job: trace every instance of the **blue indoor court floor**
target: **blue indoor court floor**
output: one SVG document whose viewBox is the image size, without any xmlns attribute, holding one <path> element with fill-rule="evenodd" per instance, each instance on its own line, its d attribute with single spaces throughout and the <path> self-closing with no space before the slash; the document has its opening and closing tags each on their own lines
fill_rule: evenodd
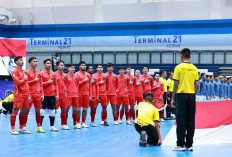
<svg viewBox="0 0 232 157">
<path fill-rule="evenodd" d="M 172 151 L 172 147 L 167 146 L 155 147 L 138 147 L 139 134 L 135 130 L 133 126 L 126 125 L 124 119 L 124 124 L 114 127 L 111 110 L 109 108 L 108 115 L 109 127 L 100 126 L 96 128 L 91 128 L 76 130 L 72 130 L 72 122 L 71 111 L 69 114 L 68 124 L 70 128 L 70 131 L 49 132 L 49 120 L 48 115 L 45 115 L 43 129 L 47 132 L 43 134 L 36 133 L 36 125 L 34 115 L 29 115 L 27 129 L 33 132 L 29 135 L 22 135 L 14 136 L 9 134 L 10 128 L 10 116 L 0 116 L 0 157 L 29 157 L 33 156 L 40 157 L 60 157 L 58 156 L 67 157 L 132 157 L 150 157 L 154 156 L 161 157 L 186 157 L 184 156 L 211 157 L 232 157 L 232 144 L 194 146 L 194 152 L 176 152 Z M 161 123 L 162 141 L 175 122 L 173 121 L 166 121 Z M 100 124 L 100 115 L 101 109 L 99 105 L 95 123 Z M 57 113 L 55 126 L 60 129 L 60 117 Z M 90 117 L 88 112 L 87 120 L 86 124 L 90 125 Z M 16 127 L 18 130 L 18 119 L 17 117 Z"/>
</svg>

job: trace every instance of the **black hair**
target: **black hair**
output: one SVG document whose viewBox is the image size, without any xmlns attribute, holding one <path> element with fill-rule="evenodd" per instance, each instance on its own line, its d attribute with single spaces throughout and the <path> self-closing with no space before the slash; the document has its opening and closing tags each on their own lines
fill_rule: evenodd
<svg viewBox="0 0 232 157">
<path fill-rule="evenodd" d="M 32 60 L 37 59 L 36 57 L 30 57 L 28 61 L 29 64 Z"/>
<path fill-rule="evenodd" d="M 50 60 L 52 59 L 45 59 L 43 63 L 46 64 L 47 61 L 53 62 Z"/>
<path fill-rule="evenodd" d="M 75 64 L 70 63 L 68 66 L 68 68 L 72 66 L 75 66 Z"/>
<path fill-rule="evenodd" d="M 143 70 L 145 68 L 149 69 L 148 68 L 147 66 L 143 66 Z"/>
<path fill-rule="evenodd" d="M 127 66 L 126 69 L 130 68 L 131 70 L 131 66 Z"/>
<path fill-rule="evenodd" d="M 118 70 L 124 69 L 122 70 L 126 69 L 125 68 L 121 66 L 120 66 Z"/>
<path fill-rule="evenodd" d="M 170 75 L 174 72 L 169 72 L 169 76 L 172 76 Z"/>
<path fill-rule="evenodd" d="M 102 64 L 98 64 L 97 63 L 96 68 L 98 68 L 98 66 L 102 66 L 103 68 L 103 65 Z"/>
<path fill-rule="evenodd" d="M 61 60 L 56 62 L 56 66 L 59 66 L 60 63 L 63 63 L 64 65 L 64 61 Z"/>
<path fill-rule="evenodd" d="M 109 62 L 107 65 L 107 67 L 114 66 L 113 63 Z"/>
<path fill-rule="evenodd" d="M 191 55 L 189 54 L 191 53 L 190 50 L 191 49 L 185 48 L 183 49 L 182 49 L 180 53 L 181 53 L 184 58 L 189 59 Z"/>
<path fill-rule="evenodd" d="M 144 95 L 144 100 L 150 102 L 154 101 L 153 100 L 153 94 L 149 93 L 145 94 Z"/>
<path fill-rule="evenodd" d="M 160 75 L 161 77 L 163 73 L 167 71 L 164 70 L 162 70 L 160 71 Z"/>
<path fill-rule="evenodd" d="M 88 65 L 86 68 L 87 70 L 91 67 L 94 67 L 92 65 Z"/>
<path fill-rule="evenodd" d="M 203 77 L 205 74 L 206 73 L 201 73 L 201 77 Z"/>
<path fill-rule="evenodd" d="M 80 61 L 82 62 L 79 62 L 78 66 L 82 65 L 80 64 L 85 64 L 86 66 L 86 62 L 84 61 Z"/>
<path fill-rule="evenodd" d="M 18 56 L 14 58 L 14 61 L 16 64 L 16 60 L 17 61 L 22 58 L 24 58 L 22 56 Z"/>
<path fill-rule="evenodd" d="M 214 77 L 218 77 L 217 73 L 216 75 L 215 73 Z"/>
<path fill-rule="evenodd" d="M 155 76 L 158 74 L 160 77 L 160 73 L 155 72 L 154 75 Z"/>
</svg>

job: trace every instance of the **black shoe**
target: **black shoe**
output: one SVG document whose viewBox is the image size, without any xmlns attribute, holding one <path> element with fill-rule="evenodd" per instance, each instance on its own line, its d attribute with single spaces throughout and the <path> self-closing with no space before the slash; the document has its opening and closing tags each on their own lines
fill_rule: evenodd
<svg viewBox="0 0 232 157">
<path fill-rule="evenodd" d="M 143 147 L 146 147 L 147 146 L 147 142 L 148 136 L 146 132 L 147 131 L 142 131 L 140 137 L 139 145 Z"/>
<path fill-rule="evenodd" d="M 108 122 L 105 121 L 104 124 L 104 126 L 109 126 Z"/>
</svg>

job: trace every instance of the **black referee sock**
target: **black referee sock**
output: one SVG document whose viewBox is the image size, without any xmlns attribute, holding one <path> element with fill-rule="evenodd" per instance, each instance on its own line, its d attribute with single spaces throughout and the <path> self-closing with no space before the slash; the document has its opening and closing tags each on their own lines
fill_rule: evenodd
<svg viewBox="0 0 232 157">
<path fill-rule="evenodd" d="M 41 116 L 41 127 L 43 122 L 44 116 Z"/>
<path fill-rule="evenodd" d="M 49 116 L 50 120 L 50 126 L 54 126 L 55 118 L 56 117 L 53 117 Z"/>
</svg>

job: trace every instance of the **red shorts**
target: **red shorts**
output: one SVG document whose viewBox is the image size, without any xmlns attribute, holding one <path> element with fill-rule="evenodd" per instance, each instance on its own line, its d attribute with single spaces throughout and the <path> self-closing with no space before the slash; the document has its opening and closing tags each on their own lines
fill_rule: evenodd
<svg viewBox="0 0 232 157">
<path fill-rule="evenodd" d="M 88 108 L 89 106 L 89 95 L 79 95 L 79 107 Z"/>
<path fill-rule="evenodd" d="M 135 105 L 135 96 L 133 95 L 129 95 L 129 104 L 131 105 Z"/>
<path fill-rule="evenodd" d="M 62 109 L 66 109 L 67 107 L 67 98 L 59 98 L 59 100 L 56 100 L 56 110 L 60 107 Z"/>
<path fill-rule="evenodd" d="M 13 108 L 22 109 L 23 108 L 30 109 L 29 100 L 29 96 L 22 96 L 18 97 L 20 96 L 15 96 L 14 99 Z"/>
<path fill-rule="evenodd" d="M 67 107 L 72 107 L 70 106 L 75 107 L 81 107 L 79 102 L 79 98 L 77 97 L 68 97 L 67 100 Z"/>
<path fill-rule="evenodd" d="M 109 101 L 111 105 L 116 105 L 117 103 L 116 99 L 116 95 L 107 95 L 107 104 L 109 104 Z"/>
<path fill-rule="evenodd" d="M 107 100 L 107 96 L 105 95 L 99 95 L 99 98 L 101 105 L 106 106 L 108 105 Z"/>
<path fill-rule="evenodd" d="M 120 106 L 122 103 L 124 106 L 128 106 L 129 104 L 129 98 L 127 97 L 117 97 L 117 106 Z"/>
<path fill-rule="evenodd" d="M 137 105 L 141 102 L 143 102 L 143 97 L 142 96 L 140 97 L 135 97 L 136 102 L 137 100 Z"/>
<path fill-rule="evenodd" d="M 30 101 L 29 105 L 31 109 L 33 102 L 34 104 L 34 108 L 39 109 L 43 108 L 42 107 L 42 103 L 41 98 L 40 96 L 34 97 L 35 96 L 31 97 L 31 103 Z"/>
<path fill-rule="evenodd" d="M 96 108 L 98 104 L 97 99 L 96 97 L 92 97 L 92 99 L 89 104 L 90 107 Z"/>
</svg>

